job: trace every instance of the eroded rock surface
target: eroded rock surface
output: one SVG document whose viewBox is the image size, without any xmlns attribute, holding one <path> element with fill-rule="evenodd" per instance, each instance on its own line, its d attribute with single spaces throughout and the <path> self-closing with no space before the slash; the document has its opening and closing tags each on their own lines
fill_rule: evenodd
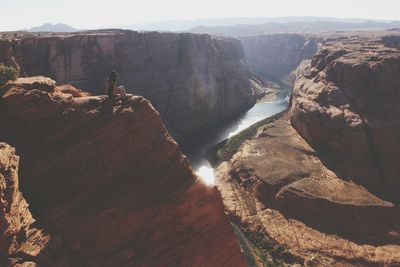
<svg viewBox="0 0 400 267">
<path fill-rule="evenodd" d="M 257 92 L 265 92 L 265 84 L 249 72 L 244 60 L 244 52 L 240 41 L 230 38 L 213 38 L 207 35 L 180 33 L 139 32 L 116 30 L 105 30 L 88 32 L 70 33 L 24 34 L 20 33 L 12 34 L 3 33 L 0 42 L 0 62 L 19 68 L 22 75 L 44 75 L 50 77 L 60 83 L 71 83 L 94 94 L 104 94 L 105 81 L 108 77 L 110 71 L 115 69 L 120 74 L 119 80 L 129 92 L 143 96 L 151 102 L 160 113 L 167 127 L 174 137 L 183 137 L 215 124 L 234 115 L 247 110 L 256 102 Z"/>
<path fill-rule="evenodd" d="M 229 147 L 218 148 L 217 155 L 225 160 L 216 169 L 217 174 L 216 183 L 220 190 L 229 213 L 259 246 L 262 238 L 272 240 L 294 255 L 303 259 L 300 264 L 331 266 L 342 265 L 384 265 L 395 266 L 400 264 L 400 221 L 398 165 L 400 153 L 399 140 L 399 114 L 400 66 L 399 49 L 383 45 L 381 37 L 364 36 L 347 36 L 329 41 L 318 53 L 296 82 L 288 114 L 275 121 L 265 121 L 261 126 L 259 122 L 253 130 L 254 134 L 244 142 L 233 156 L 224 159 L 224 153 L 229 152 Z M 277 253 L 279 260 L 292 264 L 285 255 Z M 233 137 L 225 146 L 231 145 L 242 138 Z"/>
<path fill-rule="evenodd" d="M 4 143 L 0 143 L 0 266 L 37 266 L 36 264 L 44 261 L 43 256 L 46 252 L 46 248 L 51 237 L 42 230 L 38 229 L 34 226 L 35 221 L 32 216 L 28 208 L 28 204 L 19 190 L 18 170 L 19 162 L 19 158 L 15 153 L 15 149 Z"/>
<path fill-rule="evenodd" d="M 345 178 L 353 180 L 389 200 L 400 202 L 400 181 L 399 177 L 400 165 L 400 49 L 383 46 L 379 38 L 353 37 L 327 43 L 317 54 L 308 68 L 297 81 L 294 89 L 291 110 L 291 123 L 297 130 L 325 159 L 331 168 Z"/>
<path fill-rule="evenodd" d="M 44 78 L 34 78 L 30 80 L 18 80 L 2 89 L 0 112 L 0 140 L 6 140 L 17 148 L 21 156 L 21 189 L 30 205 L 30 209 L 40 224 L 51 236 L 60 236 L 64 245 L 63 250 L 73 266 L 245 266 L 245 261 L 223 206 L 221 197 L 217 189 L 207 187 L 197 180 L 185 156 L 181 154 L 178 146 L 165 129 L 159 115 L 148 101 L 141 97 L 130 95 L 124 102 L 120 99 L 112 101 L 100 96 L 73 95 L 70 88 L 66 91 Z"/>
<path fill-rule="evenodd" d="M 293 128 L 286 117 L 257 128 L 257 133 L 252 139 L 244 143 L 241 148 L 231 159 L 220 164 L 216 169 L 216 183 L 221 192 L 229 214 L 244 228 L 260 239 L 267 238 L 281 246 L 281 251 L 285 250 L 304 260 L 296 263 L 316 265 L 333 266 L 340 264 L 364 264 L 368 265 L 391 264 L 400 264 L 400 246 L 395 244 L 400 244 L 400 210 L 398 206 L 380 198 L 359 185 L 339 177 L 322 163 L 317 154 Z M 287 262 L 287 256 L 277 254 L 277 259 L 293 265 L 291 261 Z"/>
</svg>

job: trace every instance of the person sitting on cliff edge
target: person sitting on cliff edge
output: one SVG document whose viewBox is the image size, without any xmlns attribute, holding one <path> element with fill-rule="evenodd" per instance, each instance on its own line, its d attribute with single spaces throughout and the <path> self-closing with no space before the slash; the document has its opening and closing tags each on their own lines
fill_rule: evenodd
<svg viewBox="0 0 400 267">
<path fill-rule="evenodd" d="M 116 71 L 112 71 L 110 74 L 109 78 L 106 83 L 106 88 L 107 94 L 109 98 L 113 98 L 114 96 L 121 95 L 123 99 L 126 99 L 127 98 L 126 91 L 124 87 L 125 86 L 116 86 L 117 82 L 118 73 Z"/>
</svg>

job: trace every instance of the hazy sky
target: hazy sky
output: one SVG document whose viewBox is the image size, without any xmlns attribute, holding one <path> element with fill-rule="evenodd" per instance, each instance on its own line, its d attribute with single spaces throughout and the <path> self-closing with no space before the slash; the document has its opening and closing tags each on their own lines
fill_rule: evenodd
<svg viewBox="0 0 400 267">
<path fill-rule="evenodd" d="M 161 1 L 149 0 L 111 0 L 107 1 L 91 0 L 0 0 L 1 14 L 0 30 L 15 30 L 40 25 L 47 22 L 54 23 L 62 22 L 77 28 L 92 28 L 115 25 L 125 25 L 143 22 L 166 20 L 179 20 L 203 18 L 240 17 L 271 17 L 294 16 L 318 16 L 348 18 L 366 18 L 400 20 L 400 0 L 272 0 L 186 0 L 165 0 Z"/>
</svg>

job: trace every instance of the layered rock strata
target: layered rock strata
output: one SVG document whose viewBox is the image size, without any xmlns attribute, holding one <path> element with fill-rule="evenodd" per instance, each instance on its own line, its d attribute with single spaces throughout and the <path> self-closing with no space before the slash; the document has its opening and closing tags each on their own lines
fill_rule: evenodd
<svg viewBox="0 0 400 267">
<path fill-rule="evenodd" d="M 216 151 L 218 165 L 216 181 L 230 214 L 245 231 L 250 232 L 249 237 L 258 247 L 260 238 L 270 239 L 292 254 L 292 258 L 301 257 L 300 264 L 330 266 L 343 265 L 384 265 L 395 266 L 400 264 L 400 221 L 398 165 L 400 152 L 398 122 L 400 57 L 398 48 L 387 47 L 385 39 L 378 36 L 348 36 L 328 42 L 318 53 L 296 82 L 288 113 L 280 118 L 271 119 L 257 124 L 245 132 L 229 140 Z M 285 255 L 278 254 L 280 260 L 292 264 Z M 240 147 L 232 153 L 232 147 Z"/>
<path fill-rule="evenodd" d="M 245 63 L 243 48 L 238 40 L 231 38 L 213 38 L 208 35 L 180 33 L 139 32 L 116 30 L 106 30 L 74 33 L 24 34 L 20 33 L 12 34 L 2 33 L 0 43 L 0 62 L 17 67 L 23 75 L 44 75 L 52 78 L 59 83 L 69 83 L 86 89 L 93 94 L 104 94 L 104 83 L 112 69 L 120 73 L 119 80 L 129 92 L 146 97 L 160 113 L 167 127 L 175 137 L 186 136 L 206 127 L 210 127 L 236 114 L 247 110 L 255 103 L 257 92 L 265 92 L 265 84 L 249 72 Z"/>
<path fill-rule="evenodd" d="M 63 244 L 63 250 L 73 266 L 245 266 L 245 261 L 223 206 L 221 197 L 216 188 L 207 187 L 197 180 L 185 156 L 181 154 L 178 146 L 165 129 L 158 113 L 145 98 L 130 95 L 126 100 L 117 99 L 113 101 L 100 96 L 86 96 L 70 87 L 67 91 L 54 85 L 53 81 L 41 77 L 19 80 L 3 88 L 1 92 L 0 121 L 0 140 L 6 140 L 17 148 L 21 156 L 21 189 L 30 205 L 30 209 L 39 223 L 52 236 L 59 236 Z"/>
<path fill-rule="evenodd" d="M 293 128 L 287 118 L 283 117 L 273 122 L 269 122 L 257 127 L 254 136 L 243 144 L 239 150 L 229 160 L 221 162 L 216 169 L 216 185 L 220 190 L 229 214 L 249 235 L 250 241 L 255 241 L 257 249 L 262 249 L 258 240 L 266 240 L 278 247 L 274 251 L 281 251 L 271 256 L 276 263 L 334 266 L 343 264 L 349 266 L 356 265 L 393 265 L 400 264 L 400 228 L 400 209 L 396 204 L 380 198 L 354 182 L 343 179 L 326 167 L 317 154 Z M 221 147 L 218 153 L 223 156 L 228 147 Z M 259 257 L 266 257 L 262 253 Z"/>
<path fill-rule="evenodd" d="M 34 227 L 35 222 L 28 208 L 28 204 L 19 190 L 18 172 L 19 158 L 15 153 L 15 149 L 4 143 L 0 143 L 0 266 L 36 266 L 36 262 L 39 260 L 50 240 L 50 236 L 45 233 L 41 230 Z"/>
<path fill-rule="evenodd" d="M 400 202 L 399 188 L 400 158 L 400 49 L 384 46 L 379 38 L 354 37 L 328 43 L 317 54 L 310 65 L 296 83 L 293 94 L 293 99 L 290 113 L 292 124 L 305 140 L 313 146 L 327 162 L 332 169 L 344 178 L 353 180 L 383 197 L 396 202 Z"/>
</svg>

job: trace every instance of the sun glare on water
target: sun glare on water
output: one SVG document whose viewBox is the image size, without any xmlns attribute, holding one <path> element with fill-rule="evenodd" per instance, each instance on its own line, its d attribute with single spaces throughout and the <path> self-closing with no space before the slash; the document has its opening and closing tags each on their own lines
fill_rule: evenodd
<svg viewBox="0 0 400 267">
<path fill-rule="evenodd" d="M 201 166 L 196 173 L 206 185 L 211 186 L 213 186 L 215 183 L 215 177 L 213 168 L 206 166 Z"/>
</svg>

